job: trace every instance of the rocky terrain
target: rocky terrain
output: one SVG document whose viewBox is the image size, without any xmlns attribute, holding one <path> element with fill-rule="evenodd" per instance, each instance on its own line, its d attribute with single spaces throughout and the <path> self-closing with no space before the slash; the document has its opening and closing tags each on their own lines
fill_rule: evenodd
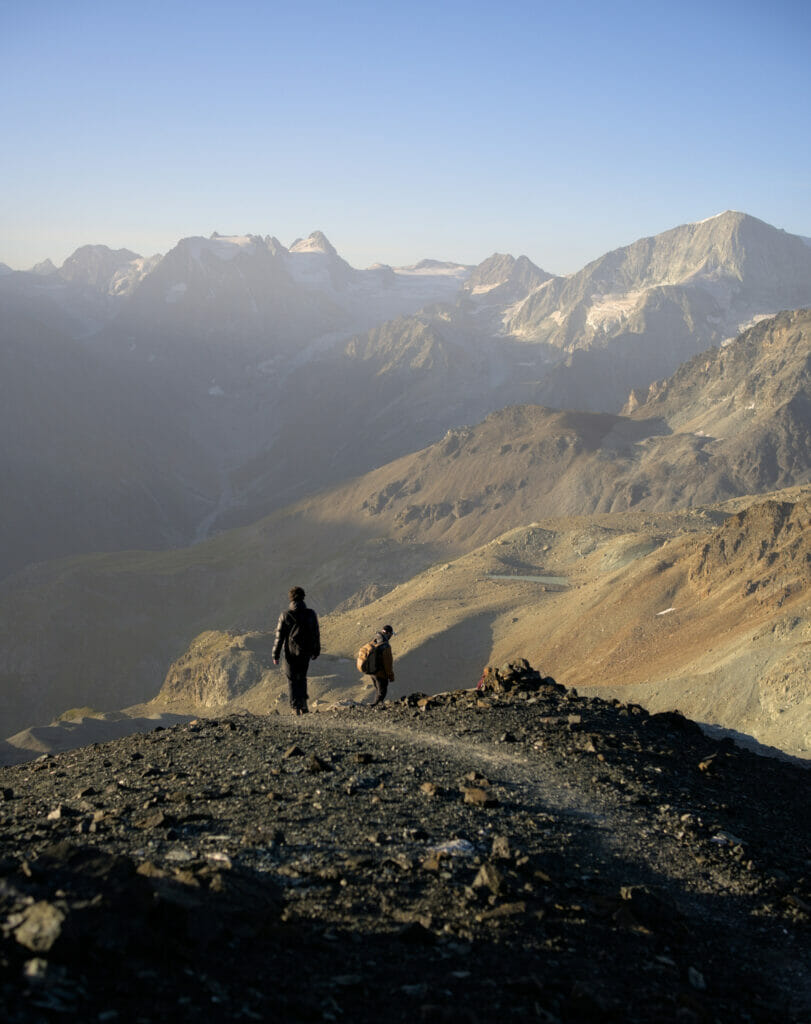
<svg viewBox="0 0 811 1024">
<path fill-rule="evenodd" d="M 808 594 L 811 583 L 811 517 L 807 487 L 741 508 L 642 517 L 634 515 L 540 521 L 511 531 L 451 562 L 433 565 L 391 590 L 343 605 L 321 619 L 326 652 L 311 668 L 312 695 L 325 705 L 360 699 L 369 691 L 355 669 L 354 654 L 362 639 L 384 622 L 397 623 L 395 693 L 415 687 L 431 692 L 466 685 L 477 679 L 486 661 L 508 659 L 519 649 L 550 666 L 557 679 L 591 694 L 638 701 L 654 712 L 678 707 L 700 722 L 753 736 L 760 742 L 807 758 L 811 752 L 811 715 Z M 138 713 L 198 713 L 242 709 L 263 713 L 285 704 L 285 679 L 271 664 L 272 633 L 212 630 L 199 635 L 170 667 L 161 690 L 151 703 L 132 709 Z"/>
<path fill-rule="evenodd" d="M 8 438 L 0 566 L 27 565 L 0 579 L 0 736 L 11 737 L 0 759 L 62 747 L 64 727 L 45 725 L 71 706 L 91 707 L 89 727 L 104 735 L 99 716 L 153 699 L 168 671 L 203 634 L 219 634 L 210 657 L 225 659 L 213 672 L 199 655 L 188 692 L 171 691 L 172 713 L 198 713 L 242 697 L 248 680 L 259 687 L 242 705 L 255 712 L 274 708 L 281 687 L 257 654 L 246 676 L 232 665 L 231 640 L 267 631 L 292 580 L 304 582 L 330 638 L 318 695 L 360 696 L 350 660 L 366 632 L 396 619 L 407 686 L 444 690 L 477 679 L 483 663 L 519 652 L 551 662 L 554 675 L 570 685 L 641 701 L 653 711 L 679 706 L 696 719 L 754 735 L 761 741 L 804 756 L 811 748 L 807 590 L 811 311 L 802 308 L 765 319 L 731 340 L 720 335 L 736 320 L 803 292 L 808 246 L 742 215 L 730 214 L 619 250 L 562 284 L 523 258 L 495 255 L 475 269 L 447 263 L 353 271 L 318 232 L 290 247 L 252 236 L 187 239 L 157 264 L 97 246 L 78 251 L 61 271 L 3 275 L 0 291 L 0 425 Z M 717 308 L 689 338 L 722 341 L 651 385 L 649 368 L 621 414 L 534 405 L 555 359 L 574 372 L 580 355 L 623 363 L 615 344 L 631 322 L 617 294 L 657 293 L 666 287 L 689 291 L 683 310 L 696 325 L 693 298 L 712 293 Z M 732 574 L 717 557 L 697 571 L 696 544 L 713 544 L 724 519 L 760 497 L 800 505 L 775 535 L 771 516 L 750 515 Z M 557 289 L 571 317 L 564 332 L 509 332 L 504 312 Z M 344 310 L 326 335 L 281 330 L 303 308 L 326 330 L 335 302 Z M 639 322 L 632 344 L 655 353 L 662 342 Z M 371 322 L 383 308 L 404 314 L 352 337 L 352 324 Z M 73 327 L 44 311 L 75 308 Z M 565 578 L 565 586 L 546 587 L 548 575 Z M 154 550 L 117 550 L 125 542 Z"/>
<path fill-rule="evenodd" d="M 547 1022 L 797 1022 L 811 1015 L 808 768 L 740 751 L 729 740 L 713 741 L 677 713 L 649 715 L 637 705 L 583 698 L 518 661 L 484 677 L 483 688 L 425 697 L 415 693 L 377 712 L 361 705 L 304 717 L 242 714 L 192 722 L 52 756 L 0 772 L 0 979 L 6 1021 L 99 1020 L 468 1021 L 535 1019 Z"/>
<path fill-rule="evenodd" d="M 384 621 L 396 624 L 396 695 L 416 689 L 433 692 L 472 684 L 486 662 L 508 660 L 518 651 L 546 664 L 558 680 L 587 692 L 640 702 L 653 712 L 679 708 L 700 722 L 753 736 L 760 742 L 807 758 L 811 750 L 811 714 L 808 589 L 811 584 L 811 524 L 808 486 L 780 491 L 768 500 L 745 499 L 681 512 L 546 518 L 510 530 L 447 562 L 439 543 L 397 545 L 352 527 L 344 506 L 302 506 L 251 531 L 238 531 L 186 553 L 106 559 L 67 568 L 58 579 L 45 570 L 25 594 L 0 588 L 4 658 L 19 674 L 7 676 L 7 702 L 0 715 L 10 739 L 0 746 L 0 764 L 120 734 L 123 726 L 100 713 L 127 708 L 130 716 L 222 714 L 239 708 L 263 714 L 285 704 L 285 677 L 271 664 L 270 651 L 279 595 L 290 578 L 307 579 L 308 598 L 321 616 L 325 653 L 311 668 L 313 696 L 326 704 L 364 697 L 368 688 L 355 670 L 354 654 Z M 99 710 L 45 725 L 79 699 Z M 42 609 L 56 606 L 61 614 L 41 630 Z M 289 557 L 304 535 L 311 545 L 294 563 Z M 137 617 L 111 615 L 111 610 L 137 603 Z"/>
</svg>

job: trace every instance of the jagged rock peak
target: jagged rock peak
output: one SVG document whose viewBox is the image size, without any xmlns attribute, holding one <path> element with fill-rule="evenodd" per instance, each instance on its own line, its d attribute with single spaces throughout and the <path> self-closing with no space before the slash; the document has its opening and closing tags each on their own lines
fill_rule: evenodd
<svg viewBox="0 0 811 1024">
<path fill-rule="evenodd" d="M 290 247 L 289 251 L 292 253 L 322 253 L 331 256 L 337 256 L 337 251 L 321 231 L 315 231 L 305 239 L 298 238 Z"/>
<path fill-rule="evenodd" d="M 58 272 L 63 279 L 79 284 L 87 285 L 93 288 L 106 288 L 112 278 L 118 271 L 141 258 L 137 253 L 127 249 L 112 250 L 104 245 L 86 245 L 77 249 L 62 265 Z"/>
<path fill-rule="evenodd" d="M 264 243 L 271 255 L 275 256 L 289 252 L 288 251 L 287 247 L 282 244 L 277 237 L 268 235 L 264 238 Z"/>
<path fill-rule="evenodd" d="M 46 258 L 45 260 L 38 263 L 31 269 L 31 273 L 37 274 L 43 276 L 51 275 L 57 273 L 57 268 L 49 258 Z"/>
<path fill-rule="evenodd" d="M 494 253 L 475 268 L 466 283 L 466 288 L 472 292 L 489 290 L 505 283 L 520 284 L 529 290 L 542 284 L 552 276 L 538 267 L 524 255 L 516 258 L 509 254 Z"/>
</svg>

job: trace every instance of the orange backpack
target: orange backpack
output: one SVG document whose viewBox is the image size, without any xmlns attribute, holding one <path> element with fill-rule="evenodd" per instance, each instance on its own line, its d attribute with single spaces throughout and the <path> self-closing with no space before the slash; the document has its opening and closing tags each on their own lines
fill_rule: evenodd
<svg viewBox="0 0 811 1024">
<path fill-rule="evenodd" d="M 356 660 L 356 666 L 359 672 L 373 675 L 378 671 L 379 659 L 378 648 L 373 640 L 364 644 L 358 652 Z"/>
</svg>

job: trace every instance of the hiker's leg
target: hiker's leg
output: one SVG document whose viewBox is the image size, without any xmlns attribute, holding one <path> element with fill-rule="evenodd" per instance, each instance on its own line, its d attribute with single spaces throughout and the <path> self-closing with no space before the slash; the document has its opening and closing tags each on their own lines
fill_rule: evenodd
<svg viewBox="0 0 811 1024">
<path fill-rule="evenodd" d="M 385 675 L 374 675 L 373 679 L 376 691 L 376 698 L 372 705 L 375 706 L 384 702 L 386 695 L 388 683 Z"/>
<path fill-rule="evenodd" d="M 290 665 L 292 681 L 292 699 L 297 709 L 305 713 L 308 711 L 307 702 L 307 671 L 310 658 L 305 656 L 292 659 Z"/>
<path fill-rule="evenodd" d="M 301 707 L 301 697 L 300 674 L 296 663 L 297 659 L 286 659 L 285 664 L 285 673 L 287 677 L 290 707 L 295 713 L 300 713 Z"/>
</svg>

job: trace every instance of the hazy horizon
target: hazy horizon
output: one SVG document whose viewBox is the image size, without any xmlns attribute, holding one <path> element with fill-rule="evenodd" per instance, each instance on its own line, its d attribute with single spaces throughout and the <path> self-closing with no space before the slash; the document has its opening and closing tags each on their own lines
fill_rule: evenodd
<svg viewBox="0 0 811 1024">
<path fill-rule="evenodd" d="M 667 10 L 627 0 L 609 9 L 590 0 L 567 10 L 543 3 L 396 3 L 384 9 L 362 1 L 339 8 L 319 0 L 302 9 L 237 0 L 226 9 L 207 1 L 194 8 L 145 0 L 135 10 L 80 2 L 66 7 L 45 0 L 4 12 L 0 50 L 4 67 L 2 101 L 6 157 L 0 175 L 0 262 L 24 270 L 49 257 L 57 265 L 83 244 L 104 244 L 153 256 L 189 235 L 273 233 L 286 243 L 321 229 L 352 266 L 407 265 L 427 257 L 476 264 L 494 251 L 524 254 L 549 273 L 569 274 L 611 249 L 733 208 L 800 235 L 811 235 L 811 119 L 810 10 L 796 2 L 687 4 Z"/>
</svg>

